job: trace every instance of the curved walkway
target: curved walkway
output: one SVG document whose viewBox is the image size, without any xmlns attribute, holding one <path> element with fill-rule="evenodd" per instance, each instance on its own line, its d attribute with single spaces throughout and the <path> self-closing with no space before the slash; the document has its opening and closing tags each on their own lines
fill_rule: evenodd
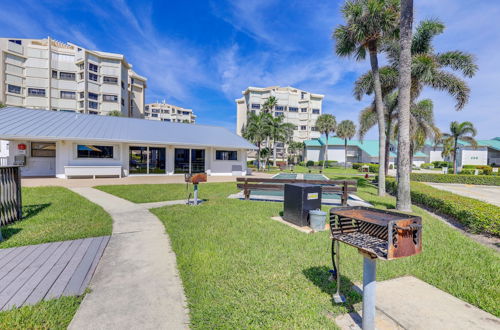
<svg viewBox="0 0 500 330">
<path fill-rule="evenodd" d="M 87 294 L 70 325 L 69 329 L 188 329 L 189 319 L 182 283 L 178 275 L 176 264 L 176 257 L 171 248 L 169 239 L 162 224 L 157 217 L 148 211 L 148 206 L 133 203 L 101 191 L 88 187 L 71 188 L 75 192 L 104 208 L 113 217 L 113 230 L 111 238 L 98 266 L 90 285 L 91 292 Z"/>
</svg>

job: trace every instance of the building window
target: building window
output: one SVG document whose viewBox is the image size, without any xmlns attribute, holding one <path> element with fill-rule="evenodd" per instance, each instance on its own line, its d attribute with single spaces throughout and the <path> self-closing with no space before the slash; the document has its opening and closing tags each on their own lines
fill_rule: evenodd
<svg viewBox="0 0 500 330">
<path fill-rule="evenodd" d="M 60 98 L 63 99 L 74 99 L 76 98 L 76 94 L 75 92 L 65 91 L 60 91 Z"/>
<path fill-rule="evenodd" d="M 57 71 L 56 70 L 52 70 L 52 78 L 53 78 L 57 79 L 58 75 Z"/>
<path fill-rule="evenodd" d="M 237 151 L 218 150 L 216 150 L 216 160 L 237 160 Z"/>
<path fill-rule="evenodd" d="M 275 108 L 276 111 L 284 111 L 284 106 L 280 105 L 277 105 Z"/>
<path fill-rule="evenodd" d="M 159 115 L 155 113 L 150 116 L 156 118 L 159 117 L 157 116 Z"/>
<path fill-rule="evenodd" d="M 300 129 L 301 127 L 301 130 L 307 130 L 307 126 L 305 125 L 301 125 Z"/>
<path fill-rule="evenodd" d="M 96 111 L 88 111 L 88 114 L 94 115 L 98 115 L 99 113 Z"/>
<path fill-rule="evenodd" d="M 79 98 L 82 99 L 84 98 L 84 92 L 79 92 Z"/>
<path fill-rule="evenodd" d="M 78 64 L 79 69 L 82 70 L 84 69 L 84 63 L 79 63 L 81 64 Z"/>
<path fill-rule="evenodd" d="M 89 74 L 89 79 L 95 81 L 99 80 L 98 79 L 98 76 L 96 74 L 90 73 Z"/>
<path fill-rule="evenodd" d="M 291 112 L 298 112 L 298 107 L 290 107 L 287 109 Z"/>
<path fill-rule="evenodd" d="M 79 74 L 79 79 L 82 80 L 84 79 L 84 74 L 85 73 L 81 72 Z"/>
<path fill-rule="evenodd" d="M 10 40 L 8 41 L 16 44 L 21 45 L 22 45 L 22 41 L 20 40 Z"/>
<path fill-rule="evenodd" d="M 103 101 L 106 102 L 117 102 L 118 100 L 118 99 L 117 95 L 108 95 L 104 94 L 103 97 Z"/>
<path fill-rule="evenodd" d="M 103 79 L 103 83 L 110 84 L 117 84 L 118 80 L 116 77 L 104 76 Z"/>
<path fill-rule="evenodd" d="M 79 101 L 79 107 L 82 108 L 84 107 L 84 101 Z"/>
<path fill-rule="evenodd" d="M 307 112 L 307 108 L 301 108 L 301 112 L 303 113 Z"/>
<path fill-rule="evenodd" d="M 125 104 L 125 102 L 123 98 L 121 98 L 121 105 L 124 106 Z"/>
<path fill-rule="evenodd" d="M 45 142 L 32 142 L 31 145 L 31 157 L 55 157 L 56 155 L 56 145 L 55 143 Z"/>
<path fill-rule="evenodd" d="M 301 99 L 304 99 L 306 94 L 306 92 L 301 92 Z"/>
<path fill-rule="evenodd" d="M 91 145 L 78 145 L 77 148 L 77 157 L 80 158 L 113 158 L 114 147 L 113 146 Z"/>
<path fill-rule="evenodd" d="M 131 78 L 131 84 L 134 84 L 135 81 L 134 78 Z"/>
<path fill-rule="evenodd" d="M 88 92 L 88 98 L 94 100 L 98 100 L 98 94 L 90 92 Z"/>
<path fill-rule="evenodd" d="M 34 96 L 45 97 L 45 89 L 29 88 L 28 89 L 28 95 L 30 96 Z"/>
<path fill-rule="evenodd" d="M 124 89 L 125 89 L 125 85 L 123 81 L 121 81 L 121 88 Z"/>
<path fill-rule="evenodd" d="M 317 127 L 313 126 L 312 128 L 311 126 L 311 131 L 318 131 Z"/>
<path fill-rule="evenodd" d="M 260 109 L 261 105 L 259 104 L 252 104 L 251 107 L 253 109 Z"/>
<path fill-rule="evenodd" d="M 282 112 L 275 112 L 275 117 L 284 116 L 284 113 Z"/>
<path fill-rule="evenodd" d="M 90 101 L 88 102 L 89 108 L 94 109 L 98 109 L 98 102 Z"/>
<path fill-rule="evenodd" d="M 312 109 L 312 113 L 315 114 L 320 114 L 320 109 Z"/>
<path fill-rule="evenodd" d="M 65 72 L 59 72 L 59 79 L 64 80 L 69 80 L 74 81 L 75 79 L 75 73 Z"/>
<path fill-rule="evenodd" d="M 89 63 L 88 66 L 90 71 L 97 72 L 98 72 L 98 65 L 91 63 Z"/>
<path fill-rule="evenodd" d="M 191 113 L 187 111 L 183 111 L 182 114 L 184 115 L 188 115 Z"/>
<path fill-rule="evenodd" d="M 8 92 L 11 93 L 17 94 L 21 94 L 21 88 L 20 86 L 12 85 L 9 84 L 8 87 Z"/>
<path fill-rule="evenodd" d="M 170 122 L 172 120 L 170 119 L 163 119 L 163 121 Z"/>
</svg>

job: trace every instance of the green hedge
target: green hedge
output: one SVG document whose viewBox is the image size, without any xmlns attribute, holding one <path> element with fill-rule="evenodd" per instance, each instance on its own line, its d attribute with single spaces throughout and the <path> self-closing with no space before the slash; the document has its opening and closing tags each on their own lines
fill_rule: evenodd
<svg viewBox="0 0 500 330">
<path fill-rule="evenodd" d="M 435 161 L 431 163 L 433 164 L 435 168 L 440 168 L 444 167 L 453 168 L 453 163 L 451 162 L 439 161 Z"/>
<path fill-rule="evenodd" d="M 458 195 L 431 187 L 422 183 L 415 182 L 411 182 L 411 197 L 413 203 L 424 206 L 435 212 L 449 216 L 463 224 L 472 232 L 477 233 L 482 232 L 491 234 L 496 236 L 500 236 L 500 207 L 474 199 Z M 388 192 L 395 194 L 397 187 L 395 180 L 387 177 L 386 188 Z"/>
<path fill-rule="evenodd" d="M 418 173 L 417 173 L 411 173 L 411 181 L 425 182 L 446 183 L 475 184 L 476 185 L 487 185 L 500 186 L 500 176 L 482 175 L 467 175 L 461 174 L 457 175 L 449 174 Z"/>
<path fill-rule="evenodd" d="M 374 173 L 378 173 L 379 169 L 379 165 L 378 164 L 364 163 L 353 163 L 352 166 L 353 169 L 359 169 L 359 171 L 362 167 L 363 166 L 367 165 L 369 168 L 369 172 Z"/>
</svg>

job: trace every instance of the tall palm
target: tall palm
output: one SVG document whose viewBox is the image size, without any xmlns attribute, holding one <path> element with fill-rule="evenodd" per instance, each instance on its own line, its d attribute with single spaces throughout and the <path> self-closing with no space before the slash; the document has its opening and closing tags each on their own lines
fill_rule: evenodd
<svg viewBox="0 0 500 330">
<path fill-rule="evenodd" d="M 290 136 L 293 135 L 293 129 L 296 127 L 290 123 L 286 123 L 283 121 L 284 117 L 280 116 L 274 117 L 268 116 L 268 121 L 269 137 L 272 141 L 273 151 L 273 165 L 276 166 L 276 159 L 277 143 L 280 142 L 284 144 L 290 140 Z"/>
<path fill-rule="evenodd" d="M 344 160 L 345 169 L 347 169 L 347 141 L 351 139 L 356 133 L 356 127 L 354 123 L 350 120 L 342 120 L 337 127 L 337 136 L 340 138 L 344 139 L 345 161 Z"/>
<path fill-rule="evenodd" d="M 275 96 L 270 96 L 264 103 L 262 107 L 262 109 L 264 112 L 271 113 L 277 104 L 277 100 Z"/>
<path fill-rule="evenodd" d="M 383 106 L 383 100 L 378 61 L 378 54 L 381 50 L 381 45 L 383 40 L 393 38 L 396 34 L 399 15 L 399 0 L 347 0 L 343 6 L 342 11 L 346 24 L 338 26 L 333 33 L 333 37 L 336 41 L 336 53 L 340 56 L 355 56 L 356 60 L 364 60 L 368 51 L 370 59 L 371 71 L 373 79 L 375 96 L 375 108 L 377 112 L 377 118 L 379 130 L 379 183 L 378 192 L 381 196 L 385 194 L 385 171 L 384 167 L 385 151 L 384 145 L 385 137 L 385 122 Z"/>
<path fill-rule="evenodd" d="M 243 127 L 242 132 L 243 137 L 249 140 L 256 145 L 258 149 L 257 156 L 258 165 L 258 170 L 260 170 L 261 148 L 262 142 L 266 140 L 269 136 L 269 124 L 268 126 L 269 118 L 269 114 L 262 112 L 258 115 L 252 112 L 248 112 L 247 124 Z"/>
<path fill-rule="evenodd" d="M 316 125 L 318 131 L 325 135 L 326 139 L 326 142 L 324 155 L 324 159 L 322 167 L 324 169 L 325 165 L 328 161 L 328 138 L 330 133 L 334 133 L 336 129 L 337 125 L 335 116 L 334 116 L 330 114 L 322 114 L 317 118 Z"/>
<path fill-rule="evenodd" d="M 477 131 L 474 126 L 471 122 L 467 121 L 460 123 L 456 121 L 452 121 L 450 125 L 450 133 L 443 133 L 443 145 L 452 145 L 453 150 L 452 154 L 453 164 L 453 168 L 454 174 L 457 174 L 457 157 L 458 141 L 461 140 L 469 143 L 473 148 L 477 147 L 477 141 L 473 138 L 477 135 Z"/>
<path fill-rule="evenodd" d="M 289 150 L 291 155 L 293 159 L 293 162 L 296 163 L 296 157 L 298 153 L 304 150 L 305 146 L 303 142 L 291 141 L 289 145 Z"/>
</svg>

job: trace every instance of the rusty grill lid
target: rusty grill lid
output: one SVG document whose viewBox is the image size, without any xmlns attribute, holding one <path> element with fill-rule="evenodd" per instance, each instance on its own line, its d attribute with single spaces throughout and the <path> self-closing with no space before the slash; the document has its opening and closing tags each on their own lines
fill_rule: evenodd
<svg viewBox="0 0 500 330">
<path fill-rule="evenodd" d="M 413 219 L 418 219 L 418 217 L 408 214 L 396 212 L 377 209 L 368 207 L 360 206 L 355 206 L 351 207 L 345 207 L 333 208 L 329 211 L 331 215 L 336 215 L 342 217 L 373 223 L 379 225 L 386 225 L 392 221 L 404 220 Z"/>
</svg>

